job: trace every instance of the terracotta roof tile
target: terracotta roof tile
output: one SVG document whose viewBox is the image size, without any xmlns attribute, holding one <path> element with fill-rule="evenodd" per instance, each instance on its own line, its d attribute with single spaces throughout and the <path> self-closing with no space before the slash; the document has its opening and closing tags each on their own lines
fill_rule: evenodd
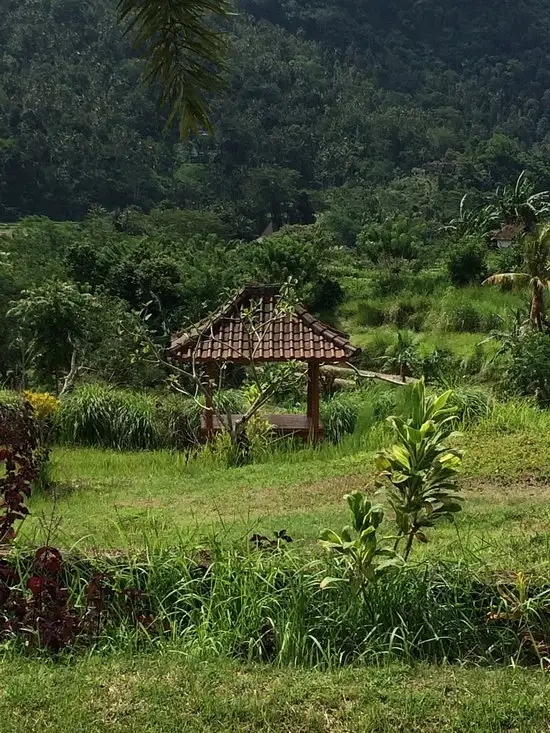
<svg viewBox="0 0 550 733">
<path fill-rule="evenodd" d="M 211 317 L 198 324 L 187 333 L 174 337 L 169 352 L 172 356 L 184 361 L 229 361 L 245 363 L 252 361 L 280 361 L 295 360 L 302 361 L 315 360 L 329 362 L 346 361 L 360 351 L 349 342 L 346 335 L 316 318 L 301 306 L 289 311 L 280 307 L 281 300 L 278 286 L 255 286 L 246 287 Z"/>
</svg>

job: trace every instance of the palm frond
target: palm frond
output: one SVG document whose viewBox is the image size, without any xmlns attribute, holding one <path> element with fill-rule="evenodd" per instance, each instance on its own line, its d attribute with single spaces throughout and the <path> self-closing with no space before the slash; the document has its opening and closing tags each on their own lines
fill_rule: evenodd
<svg viewBox="0 0 550 733">
<path fill-rule="evenodd" d="M 486 279 L 482 284 L 485 285 L 500 285 L 511 284 L 519 286 L 530 283 L 531 278 L 530 274 L 525 273 L 505 273 L 495 274 Z"/>
<path fill-rule="evenodd" d="M 181 135 L 185 136 L 191 131 L 197 132 L 201 128 L 211 132 L 212 126 L 205 94 L 219 90 L 222 85 L 221 74 L 226 67 L 228 52 L 227 36 L 215 26 L 216 19 L 227 19 L 231 14 L 228 0 L 119 0 L 118 9 L 119 19 L 128 34 L 132 34 L 135 48 L 140 51 L 146 65 L 143 78 L 146 83 L 160 86 L 160 104 L 169 108 L 168 125 L 178 119 Z"/>
</svg>

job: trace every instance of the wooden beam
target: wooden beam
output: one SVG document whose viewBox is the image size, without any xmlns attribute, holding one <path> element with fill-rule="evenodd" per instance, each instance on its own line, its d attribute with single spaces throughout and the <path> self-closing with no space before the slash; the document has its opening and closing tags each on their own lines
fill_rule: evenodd
<svg viewBox="0 0 550 733">
<path fill-rule="evenodd" d="M 351 378 L 356 377 L 367 379 L 374 379 L 398 385 L 403 385 L 415 383 L 417 381 L 415 378 L 397 375 L 380 373 L 354 368 L 334 366 L 324 366 L 321 368 L 324 373 L 338 375 Z"/>
<path fill-rule="evenodd" d="M 214 428 L 213 394 L 212 394 L 214 374 L 214 364 L 207 364 L 205 369 L 207 380 L 205 392 L 205 410 L 204 414 L 205 422 L 205 432 L 208 439 L 213 434 Z"/>
<path fill-rule="evenodd" d="M 318 361 L 310 361 L 308 364 L 308 408 L 307 415 L 311 424 L 311 436 L 313 441 L 317 441 L 320 436 L 320 366 Z"/>
</svg>

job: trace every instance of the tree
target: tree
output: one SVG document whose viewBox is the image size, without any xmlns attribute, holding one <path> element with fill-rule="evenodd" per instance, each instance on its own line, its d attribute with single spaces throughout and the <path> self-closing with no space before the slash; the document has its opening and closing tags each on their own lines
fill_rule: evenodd
<svg viewBox="0 0 550 733">
<path fill-rule="evenodd" d="M 458 287 L 465 286 L 473 282 L 478 283 L 486 277 L 487 273 L 487 266 L 485 252 L 478 242 L 475 238 L 465 238 L 452 253 L 447 264 L 448 273 L 452 283 Z"/>
<path fill-rule="evenodd" d="M 198 132 L 200 127 L 212 131 L 209 110 L 203 94 L 220 89 L 221 84 L 220 71 L 226 67 L 227 43 L 224 35 L 213 24 L 215 17 L 225 19 L 230 15 L 229 4 L 226 0 L 119 0 L 119 19 L 135 37 L 135 46 L 142 50 L 142 55 L 146 62 L 145 81 L 151 85 L 160 84 L 160 102 L 170 107 L 169 124 L 179 118 L 180 133 L 184 137 L 190 131 Z"/>
<path fill-rule="evenodd" d="M 83 365 L 84 354 L 93 350 L 99 339 L 104 326 L 102 322 L 107 314 L 102 311 L 100 301 L 89 293 L 81 292 L 74 284 L 54 280 L 32 290 L 24 291 L 20 300 L 14 303 L 8 313 L 8 317 L 14 325 L 15 336 L 30 350 L 30 361 L 41 380 L 53 384 L 58 392 L 64 393 L 71 389 Z M 64 380 L 60 388 L 60 379 Z"/>
<path fill-rule="evenodd" d="M 523 244 L 523 250 L 524 272 L 516 272 L 495 274 L 485 280 L 483 284 L 494 285 L 510 284 L 517 287 L 529 284 L 531 291 L 530 322 L 541 332 L 545 321 L 545 314 L 544 293 L 550 286 L 550 224 L 540 224 L 534 232 L 524 235 Z"/>
</svg>

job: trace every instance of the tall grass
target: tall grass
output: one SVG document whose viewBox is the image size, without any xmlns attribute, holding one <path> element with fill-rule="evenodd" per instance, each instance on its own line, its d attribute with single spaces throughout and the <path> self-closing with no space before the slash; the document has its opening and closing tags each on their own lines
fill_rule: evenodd
<svg viewBox="0 0 550 733">
<path fill-rule="evenodd" d="M 152 547 L 141 558 L 70 558 L 66 568 L 67 580 L 77 607 L 83 607 L 86 583 L 98 572 L 103 573 L 111 590 L 98 646 L 126 650 L 171 644 L 188 653 L 210 654 L 289 665 L 314 665 L 339 666 L 360 661 L 372 664 L 382 659 L 423 660 L 433 662 L 454 661 L 482 663 L 536 662 L 532 649 L 518 632 L 517 624 L 501 619 L 487 620 L 502 601 L 495 585 L 463 564 L 409 567 L 385 576 L 383 581 L 369 583 L 358 596 L 344 583 L 322 590 L 321 579 L 335 572 L 329 559 L 297 549 L 263 552 L 248 548 L 222 549 L 213 538 L 208 548 L 192 552 L 181 548 L 165 552 Z M 146 631 L 136 624 L 135 614 L 129 613 L 123 590 L 131 588 L 137 613 L 154 617 L 156 623 Z M 549 618 L 535 613 L 532 619 L 538 635 L 549 636 Z M 533 588 L 533 596 L 548 591 L 543 587 Z M 25 562 L 20 561 L 25 584 Z"/>
<path fill-rule="evenodd" d="M 56 432 L 59 443 L 130 450 L 180 449 L 199 444 L 202 407 L 200 401 L 177 395 L 165 395 L 117 389 L 109 386 L 92 384 L 81 386 L 62 400 L 61 407 L 56 416 Z M 242 407 L 242 397 L 234 391 L 229 390 L 217 395 L 219 409 L 237 411 Z"/>
</svg>

